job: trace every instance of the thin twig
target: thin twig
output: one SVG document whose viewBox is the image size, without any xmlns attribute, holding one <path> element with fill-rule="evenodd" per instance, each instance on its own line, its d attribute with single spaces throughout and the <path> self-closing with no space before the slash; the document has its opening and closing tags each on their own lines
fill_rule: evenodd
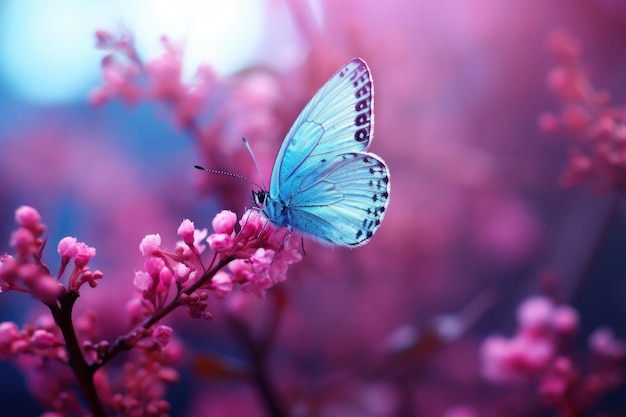
<svg viewBox="0 0 626 417">
<path fill-rule="evenodd" d="M 99 362 L 92 363 L 90 367 L 94 372 L 112 359 L 121 352 L 130 350 L 134 346 L 136 339 L 142 335 L 142 331 L 148 329 L 158 322 L 175 309 L 181 305 L 180 296 L 182 294 L 189 295 L 205 284 L 219 271 L 235 259 L 234 255 L 220 260 L 216 266 L 204 274 L 199 280 L 176 296 L 170 303 L 153 315 L 148 317 L 131 331 L 125 335 L 117 339 L 113 345 L 101 357 Z"/>
</svg>

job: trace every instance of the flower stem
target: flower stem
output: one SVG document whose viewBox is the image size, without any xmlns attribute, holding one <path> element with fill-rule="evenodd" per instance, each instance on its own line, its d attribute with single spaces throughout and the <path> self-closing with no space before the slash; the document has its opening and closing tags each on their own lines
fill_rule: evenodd
<svg viewBox="0 0 626 417">
<path fill-rule="evenodd" d="M 84 357 L 77 337 L 74 328 L 72 320 L 72 312 L 74 304 L 79 295 L 76 291 L 70 291 L 63 294 L 59 299 L 59 305 L 52 303 L 47 304 L 56 322 L 62 333 L 64 338 L 69 359 L 69 363 L 78 381 L 79 385 L 91 412 L 94 417 L 105 417 L 105 410 L 97 394 L 93 378 L 95 370 L 90 368 Z"/>
<path fill-rule="evenodd" d="M 118 338 L 104 354 L 100 358 L 100 362 L 95 362 L 90 365 L 90 369 L 94 372 L 121 352 L 130 350 L 138 339 L 142 337 L 142 330 L 147 330 L 158 322 L 175 309 L 181 305 L 180 298 L 180 294 L 185 294 L 189 295 L 211 280 L 215 274 L 235 259 L 234 255 L 221 260 L 213 268 L 208 271 L 192 285 L 179 294 L 167 305 L 153 315 L 148 317 L 131 331 L 125 335 Z"/>
<path fill-rule="evenodd" d="M 159 321 L 181 304 L 178 294 L 174 300 L 155 314 L 147 318 L 138 326 L 126 335 L 119 338 L 101 358 L 99 362 L 88 364 L 81 349 L 72 321 L 72 309 L 79 296 L 78 291 L 68 291 L 58 299 L 58 303 L 46 303 L 51 312 L 64 337 L 70 365 L 76 377 L 93 417 L 105 417 L 105 410 L 98 396 L 93 378 L 96 371 L 122 351 L 130 350 L 134 346 L 134 342 L 143 335 L 141 330 L 148 329 Z M 232 256 L 222 260 L 213 268 L 204 274 L 198 281 L 181 293 L 190 294 L 199 288 L 212 278 L 215 274 L 236 258 Z"/>
</svg>

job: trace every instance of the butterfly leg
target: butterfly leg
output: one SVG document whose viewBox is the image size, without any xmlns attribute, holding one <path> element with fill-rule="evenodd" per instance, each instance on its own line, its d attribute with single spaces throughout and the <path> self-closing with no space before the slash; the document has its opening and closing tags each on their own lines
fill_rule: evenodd
<svg viewBox="0 0 626 417">
<path fill-rule="evenodd" d="M 274 258 L 282 248 L 283 249 L 284 249 L 284 245 L 286 241 L 290 236 L 291 238 L 292 231 L 292 227 L 288 225 L 287 227 L 288 231 L 288 233 L 283 238 L 280 243 L 276 248 L 274 254 Z"/>
</svg>

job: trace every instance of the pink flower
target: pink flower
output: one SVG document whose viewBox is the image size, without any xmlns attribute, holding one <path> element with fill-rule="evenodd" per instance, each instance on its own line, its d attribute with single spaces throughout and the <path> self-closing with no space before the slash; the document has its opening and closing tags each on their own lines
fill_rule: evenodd
<svg viewBox="0 0 626 417">
<path fill-rule="evenodd" d="M 142 240 L 139 247 L 141 252 L 143 256 L 152 255 L 156 256 L 160 255 L 161 251 L 160 247 L 161 243 L 161 239 L 159 233 L 156 234 L 146 235 Z"/>
<path fill-rule="evenodd" d="M 233 273 L 232 282 L 241 283 L 243 292 L 250 292 L 263 297 L 267 289 L 286 279 L 286 275 L 289 265 L 300 260 L 302 256 L 299 235 L 284 228 L 276 228 L 257 210 L 249 210 L 240 219 L 241 231 L 233 238 L 225 234 L 215 234 L 210 236 L 208 240 L 212 248 L 222 255 L 235 255 L 238 259 L 230 263 L 229 267 Z M 220 230 L 229 230 L 232 225 L 232 217 L 227 228 Z M 218 247 L 222 242 L 226 242 L 224 248 Z M 223 249 L 228 252 L 219 252 L 219 249 Z"/>
<path fill-rule="evenodd" d="M 15 219 L 16 223 L 20 226 L 28 229 L 38 236 L 38 235 L 42 233 L 44 228 L 41 222 L 41 218 L 37 210 L 29 206 L 24 205 L 15 210 Z"/>
<path fill-rule="evenodd" d="M 158 257 L 154 256 L 148 256 L 144 262 L 144 268 L 147 273 L 154 277 L 158 277 L 162 269 L 165 268 L 165 264 L 164 260 Z"/>
<path fill-rule="evenodd" d="M 11 234 L 10 244 L 20 255 L 20 256 L 24 257 L 36 252 L 38 247 L 36 244 L 36 238 L 30 230 L 24 227 L 20 227 Z"/>
<path fill-rule="evenodd" d="M 259 210 L 251 209 L 246 212 L 242 217 L 239 222 L 241 230 L 237 236 L 244 239 L 258 238 L 266 226 L 272 227 L 268 220 L 263 216 Z"/>
<path fill-rule="evenodd" d="M 185 91 L 179 98 L 176 108 L 176 117 L 175 121 L 178 126 L 185 127 L 190 125 L 195 122 L 195 118 L 199 116 L 200 112 L 207 101 L 210 93 L 215 83 L 216 73 L 209 65 L 200 65 L 195 74 L 192 84 L 185 86 Z"/>
<path fill-rule="evenodd" d="M 96 254 L 96 249 L 87 245 L 81 241 L 76 244 L 76 254 L 74 260 L 75 265 L 79 268 L 84 268 L 91 258 L 93 258 Z"/>
<path fill-rule="evenodd" d="M 153 333 L 153 337 L 159 344 L 162 347 L 166 346 L 169 342 L 173 334 L 173 330 L 171 327 L 163 325 L 157 325 Z"/>
<path fill-rule="evenodd" d="M 499 336 L 491 336 L 485 339 L 481 347 L 481 359 L 483 366 L 483 375 L 489 380 L 495 382 L 515 382 L 537 374 L 542 371 L 549 365 L 554 353 L 554 347 L 549 341 L 541 340 L 533 340 L 520 337 L 509 339 Z"/>
<path fill-rule="evenodd" d="M 186 259 L 190 259 L 192 256 L 192 254 L 198 255 L 204 252 L 207 246 L 201 244 L 205 239 L 209 231 L 205 228 L 200 230 L 196 229 L 193 230 L 193 234 L 188 239 L 192 240 L 191 245 L 184 241 L 177 243 L 177 247 L 180 248 L 179 250 Z"/>
<path fill-rule="evenodd" d="M 588 85 L 586 85 L 584 75 L 573 68 L 560 66 L 550 71 L 547 78 L 547 85 L 558 97 L 564 100 L 570 100 L 575 101 L 584 100 L 586 97 Z"/>
<path fill-rule="evenodd" d="M 261 275 L 268 274 L 271 266 L 274 259 L 275 253 L 273 250 L 267 250 L 263 248 L 259 248 L 255 253 L 250 259 L 252 265 L 252 269 L 253 273 L 257 275 Z"/>
<path fill-rule="evenodd" d="M 0 344 L 3 344 L 13 340 L 17 336 L 19 332 L 17 325 L 13 322 L 6 321 L 1 323 L 0 324 Z"/>
<path fill-rule="evenodd" d="M 18 327 L 15 323 L 6 321 L 1 323 L 0 324 L 0 359 L 8 360 L 14 356 L 15 354 L 13 343 L 20 337 L 20 332 Z"/>
<path fill-rule="evenodd" d="M 212 222 L 212 227 L 216 233 L 210 235 L 207 239 L 209 246 L 212 250 L 225 256 L 229 254 L 235 245 L 235 233 L 234 228 L 237 219 L 235 214 L 232 212 L 227 210 L 223 210 L 215 216 Z"/>
<path fill-rule="evenodd" d="M 57 249 L 59 254 L 64 258 L 73 258 L 78 252 L 77 243 L 77 239 L 74 237 L 65 237 L 60 240 Z"/>
<path fill-rule="evenodd" d="M 272 281 L 269 276 L 258 276 L 252 275 L 253 279 L 245 283 L 240 287 L 243 292 L 251 293 L 262 299 L 266 297 L 266 290 L 272 287 L 274 283 Z"/>
<path fill-rule="evenodd" d="M 214 276 L 211 281 L 210 288 L 214 296 L 218 299 L 223 299 L 231 293 L 233 286 L 233 284 L 231 276 L 225 272 L 219 271 Z"/>
<path fill-rule="evenodd" d="M 181 283 L 181 284 L 186 282 L 190 277 L 191 272 L 192 274 L 192 269 L 185 265 L 181 263 L 177 263 L 174 267 L 174 275 L 177 281 Z"/>
<path fill-rule="evenodd" d="M 245 260 L 241 259 L 237 259 L 229 263 L 228 267 L 233 274 L 233 279 L 232 277 L 233 282 L 242 283 L 247 282 L 248 278 L 252 275 L 251 264 Z"/>
<path fill-rule="evenodd" d="M 212 221 L 212 226 L 215 232 L 221 234 L 230 234 L 234 232 L 234 227 L 237 221 L 236 215 L 231 211 L 223 210 L 216 215 Z"/>
<path fill-rule="evenodd" d="M 228 254 L 234 246 L 235 240 L 230 234 L 217 233 L 210 235 L 207 239 L 210 248 L 214 251 L 221 254 Z"/>
<path fill-rule="evenodd" d="M 55 336 L 51 333 L 45 330 L 41 329 L 36 329 L 33 333 L 31 337 L 31 341 L 35 346 L 44 348 L 48 348 L 57 345 L 58 341 Z"/>
<path fill-rule="evenodd" d="M 182 64 L 182 53 L 180 49 L 171 44 L 167 38 L 163 37 L 162 42 L 166 49 L 161 56 L 147 63 L 146 68 L 147 74 L 153 83 L 152 92 L 155 98 L 170 100 L 175 100 L 185 90 L 181 82 Z"/>
<path fill-rule="evenodd" d="M 18 264 L 12 256 L 7 254 L 2 254 L 0 257 L 0 283 L 8 283 L 6 281 L 11 281 L 13 278 L 15 276 Z M 0 284 L 0 289 L 2 285 Z"/>
<path fill-rule="evenodd" d="M 600 327 L 591 334 L 588 342 L 590 350 L 595 354 L 599 356 L 615 360 L 616 359 L 623 360 L 626 356 L 626 343 L 617 339 L 612 330 L 606 327 Z"/>
<path fill-rule="evenodd" d="M 623 124 L 624 106 L 609 105 L 609 94 L 594 87 L 585 67 L 580 61 L 580 46 L 576 40 L 562 32 L 556 32 L 550 38 L 550 47 L 557 60 L 557 66 L 549 72 L 547 79 L 548 87 L 561 102 L 561 110 L 549 119 L 544 115 L 539 121 L 551 132 L 568 134 L 571 142 L 568 165 L 561 178 L 561 184 L 568 187 L 592 180 L 597 190 L 616 189 L 623 193 L 626 189 L 626 159 L 624 155 Z"/>
<path fill-rule="evenodd" d="M 517 312 L 519 328 L 515 336 L 509 339 L 499 336 L 492 336 L 485 339 L 481 348 L 481 354 L 483 366 L 483 373 L 487 379 L 497 382 L 517 381 L 539 376 L 549 368 L 554 360 L 563 337 L 572 337 L 578 326 L 578 314 L 574 309 L 568 306 L 556 306 L 548 297 L 536 296 L 528 298 L 521 303 Z"/>
<path fill-rule="evenodd" d="M 517 319 L 521 327 L 533 331 L 542 331 L 549 327 L 551 323 L 551 319 L 554 306 L 551 300 L 542 296 L 536 296 L 528 298 L 522 302 L 517 311 Z"/>
<path fill-rule="evenodd" d="M 102 49 L 107 48 L 111 48 L 114 44 L 115 39 L 112 33 L 106 30 L 102 29 L 98 29 L 95 33 L 96 39 L 97 40 L 96 47 Z"/>
<path fill-rule="evenodd" d="M 552 326 L 556 331 L 565 335 L 573 335 L 578 330 L 579 324 L 579 316 L 577 311 L 571 307 L 563 305 L 564 306 L 556 306 L 553 311 L 551 320 L 552 322 Z"/>
<path fill-rule="evenodd" d="M 539 394 L 546 403 L 554 405 L 566 404 L 568 400 L 567 397 L 573 390 L 574 385 L 578 382 L 579 376 L 574 367 L 570 359 L 563 357 L 557 357 L 546 375 L 541 381 L 539 388 Z"/>
<path fill-rule="evenodd" d="M 62 284 L 61 284 L 53 277 L 49 275 L 44 273 L 45 274 L 40 274 L 36 281 L 32 284 L 30 286 L 33 296 L 41 300 L 46 303 L 50 303 L 55 301 L 65 290 Z"/>
<path fill-rule="evenodd" d="M 157 294 L 166 295 L 169 290 L 170 286 L 174 279 L 174 276 L 170 270 L 166 267 L 163 267 L 159 273 L 159 281 L 156 290 Z"/>
<path fill-rule="evenodd" d="M 189 246 L 194 246 L 194 233 L 195 235 L 194 223 L 188 219 L 184 219 L 178 229 L 177 234 L 182 237 L 185 244 Z"/>
<path fill-rule="evenodd" d="M 144 271 L 137 271 L 133 280 L 133 284 L 136 289 L 141 292 L 145 292 L 151 290 L 154 282 L 152 278 L 149 274 Z"/>
<path fill-rule="evenodd" d="M 36 264 L 21 264 L 17 270 L 15 281 L 19 280 L 32 294 L 35 297 L 47 303 L 52 302 L 63 292 L 64 288 L 57 280 L 46 273 Z"/>
<path fill-rule="evenodd" d="M 104 85 L 93 92 L 90 98 L 90 102 L 95 105 L 100 104 L 110 98 L 115 97 L 119 97 L 125 102 L 130 105 L 134 104 L 140 96 L 140 91 L 133 83 L 134 78 L 138 75 L 139 71 L 132 62 L 123 64 L 114 59 L 113 55 L 109 55 L 103 59 L 102 64 L 103 77 Z"/>
</svg>

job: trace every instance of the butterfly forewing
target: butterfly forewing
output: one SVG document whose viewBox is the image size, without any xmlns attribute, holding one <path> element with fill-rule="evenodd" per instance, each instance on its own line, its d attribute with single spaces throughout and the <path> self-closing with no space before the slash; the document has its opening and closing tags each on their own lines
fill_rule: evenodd
<svg viewBox="0 0 626 417">
<path fill-rule="evenodd" d="M 331 244 L 343 246 L 358 246 L 367 243 L 382 222 L 389 200 L 390 184 L 387 166 L 381 158 L 365 151 L 373 136 L 373 86 L 369 69 L 363 60 L 355 58 L 342 67 L 315 95 L 301 113 L 287 135 L 281 147 L 273 169 L 267 204 L 263 209 L 268 218 L 277 225 L 291 227 Z"/>
<path fill-rule="evenodd" d="M 315 95 L 305 107 L 286 136 L 278 154 L 272 173 L 270 188 L 270 194 L 277 197 L 285 189 L 294 192 L 296 187 L 290 185 L 291 181 L 298 182 L 298 176 L 306 175 L 310 170 L 315 168 L 318 161 L 339 153 L 356 152 L 364 150 L 368 146 L 373 130 L 373 86 L 369 69 L 363 60 L 355 58 L 342 67 Z"/>
</svg>

